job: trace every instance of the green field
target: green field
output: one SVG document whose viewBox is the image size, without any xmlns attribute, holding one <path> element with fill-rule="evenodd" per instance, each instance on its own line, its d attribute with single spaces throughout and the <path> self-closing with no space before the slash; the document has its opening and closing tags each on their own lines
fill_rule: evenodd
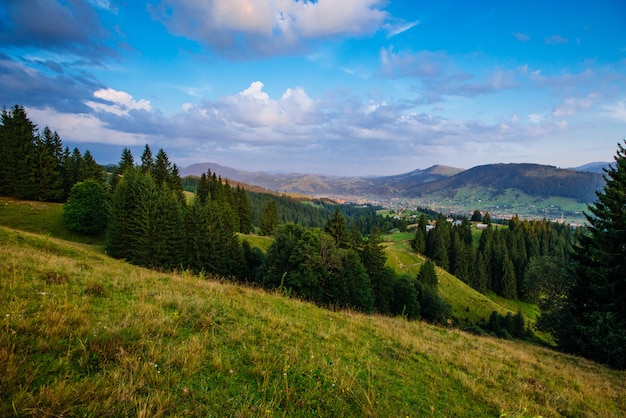
<svg viewBox="0 0 626 418">
<path fill-rule="evenodd" d="M 35 216 L 25 226 L 38 232 L 22 232 L 15 226 L 0 226 L 0 394 L 0 416 L 129 416 L 148 417 L 171 416 L 226 416 L 279 417 L 296 416 L 443 417 L 626 416 L 626 372 L 614 371 L 589 361 L 526 343 L 474 336 L 455 329 L 434 326 L 422 322 L 344 311 L 331 311 L 274 293 L 213 279 L 203 279 L 186 272 L 160 273 L 108 258 L 99 246 L 90 245 L 51 225 L 36 226 Z M 463 297 L 473 314 L 481 302 L 454 277 L 439 272 L 441 294 L 449 300 Z M 407 241 L 391 239 L 386 248 L 391 262 L 415 274 L 421 262 L 407 255 Z M 488 302 L 511 311 L 518 308 L 487 297 Z M 6 202 L 1 220 L 10 219 Z M 68 234 L 71 241 L 55 237 Z"/>
<path fill-rule="evenodd" d="M 535 219 L 564 219 L 566 223 L 583 224 L 585 220 L 583 213 L 587 208 L 587 204 L 579 202 L 569 198 L 557 197 L 542 197 L 530 196 L 518 190 L 508 189 L 501 192 L 482 187 L 468 187 L 460 188 L 454 195 L 443 195 L 437 193 L 411 200 L 412 205 L 419 206 L 424 206 L 443 213 L 456 213 L 470 217 L 473 211 L 477 209 L 483 212 L 489 212 L 493 218 L 499 218 L 506 219 L 517 214 L 522 218 Z"/>
</svg>

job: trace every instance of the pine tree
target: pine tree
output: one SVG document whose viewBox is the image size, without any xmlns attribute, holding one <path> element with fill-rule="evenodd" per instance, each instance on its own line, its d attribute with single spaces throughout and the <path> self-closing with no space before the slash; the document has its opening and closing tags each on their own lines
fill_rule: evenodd
<svg viewBox="0 0 626 418">
<path fill-rule="evenodd" d="M 113 173 L 110 179 L 111 190 L 114 191 L 118 184 L 120 180 L 123 176 L 126 171 L 134 167 L 134 158 L 130 149 L 125 147 L 122 152 L 120 160 L 116 167 L 114 168 Z"/>
<path fill-rule="evenodd" d="M 552 330 L 555 334 L 558 343 L 564 350 L 574 352 L 617 368 L 626 368 L 626 200 L 626 140 L 625 145 L 619 144 L 614 165 L 605 170 L 604 178 L 606 182 L 603 191 L 596 193 L 598 199 L 588 207 L 589 213 L 585 214 L 589 224 L 588 235 L 581 237 L 580 243 L 575 249 L 575 259 L 576 263 L 573 287 L 570 292 L 565 309 L 558 313 L 560 320 L 559 326 Z"/>
<path fill-rule="evenodd" d="M 265 210 L 262 215 L 260 225 L 259 224 L 261 234 L 266 236 L 272 235 L 279 223 L 278 218 L 278 214 L 276 206 L 276 202 L 274 200 L 270 200 L 267 205 Z"/>
<path fill-rule="evenodd" d="M 148 144 L 146 144 L 143 152 L 141 158 L 141 170 L 144 174 L 145 173 L 151 172 L 154 166 L 154 161 L 153 157 L 152 152 Z"/>
<path fill-rule="evenodd" d="M 38 200 L 47 201 L 62 201 L 64 196 L 63 180 L 59 162 L 57 145 L 55 136 L 46 125 L 41 135 L 36 139 L 37 165 L 37 191 L 36 196 Z"/>
<path fill-rule="evenodd" d="M 246 191 L 238 185 L 236 188 L 235 193 L 236 206 L 239 219 L 239 232 L 244 234 L 248 234 L 252 229 L 252 218 L 250 205 Z"/>
<path fill-rule="evenodd" d="M 503 265 L 502 269 L 501 290 L 501 294 L 504 298 L 511 299 L 517 299 L 517 284 L 513 264 L 510 258 L 506 255 Z"/>
<path fill-rule="evenodd" d="M 196 195 L 199 200 L 199 203 L 205 205 L 209 197 L 209 185 L 207 175 L 208 174 L 202 173 L 197 186 Z"/>
<path fill-rule="evenodd" d="M 335 240 L 336 244 L 341 248 L 349 248 L 349 238 L 347 224 L 345 217 L 341 213 L 339 206 L 336 206 L 334 212 L 332 216 L 328 222 L 325 229 Z"/>
<path fill-rule="evenodd" d="M 172 167 L 168 157 L 163 148 L 160 148 L 156 156 L 154 164 L 151 171 L 153 177 L 156 185 L 160 188 L 163 184 L 167 182 L 171 172 Z"/>
<path fill-rule="evenodd" d="M 138 239 L 141 232 L 140 223 L 140 219 L 142 215 L 143 200 L 145 199 L 145 191 L 148 187 L 147 182 L 147 176 L 143 175 L 139 169 L 128 169 L 119 183 L 112 196 L 109 223 L 107 230 L 105 248 L 107 254 L 114 258 L 125 259 L 132 262 L 136 259 L 136 254 L 140 246 Z"/>
<path fill-rule="evenodd" d="M 375 229 L 369 236 L 365 242 L 361 251 L 360 256 L 371 282 L 373 297 L 374 295 L 374 304 L 376 311 L 382 314 L 387 314 L 391 312 L 391 304 L 393 297 L 394 282 L 396 278 L 395 273 L 390 267 L 386 266 L 386 257 L 383 247 L 380 245 L 382 241 L 381 235 L 379 230 Z"/>
<path fill-rule="evenodd" d="M 0 193 L 18 198 L 33 199 L 37 198 L 37 152 L 36 148 L 37 128 L 29 119 L 24 108 L 18 104 L 9 110 L 3 109 L 0 116 L 1 121 L 0 130 Z"/>
<path fill-rule="evenodd" d="M 417 280 L 422 284 L 429 287 L 436 288 L 438 285 L 438 280 L 435 268 L 435 264 L 432 260 L 428 259 L 421 267 L 419 272 L 417 276 Z"/>
<path fill-rule="evenodd" d="M 80 167 L 80 173 L 78 181 L 83 181 L 91 179 L 104 184 L 106 174 L 103 167 L 99 165 L 93 157 L 90 151 L 86 150 L 82 157 L 82 163 Z"/>
</svg>

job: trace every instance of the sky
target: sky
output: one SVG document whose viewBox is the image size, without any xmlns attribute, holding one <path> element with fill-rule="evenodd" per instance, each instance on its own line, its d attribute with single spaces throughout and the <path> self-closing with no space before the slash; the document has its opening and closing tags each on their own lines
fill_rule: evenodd
<svg viewBox="0 0 626 418">
<path fill-rule="evenodd" d="M 118 163 L 124 146 L 131 149 L 137 162 L 147 143 L 155 154 L 161 147 L 180 168 L 204 161 L 243 170 L 353 176 L 394 175 L 439 164 L 462 168 L 493 163 L 536 163 L 570 168 L 597 161 L 611 161 L 626 132 L 626 4 L 622 1 L 556 1 L 278 0 L 154 0 L 145 2 L 122 0 L 0 0 L 0 106 L 24 105 L 32 122 L 58 132 L 64 144 L 91 152 L 100 164 Z"/>
</svg>

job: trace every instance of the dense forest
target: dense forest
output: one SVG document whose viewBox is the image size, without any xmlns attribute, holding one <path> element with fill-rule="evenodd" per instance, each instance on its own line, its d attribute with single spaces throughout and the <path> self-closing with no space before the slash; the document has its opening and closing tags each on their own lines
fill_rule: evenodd
<svg viewBox="0 0 626 418">
<path fill-rule="evenodd" d="M 626 217 L 626 151 L 620 143 L 614 165 L 605 172 L 605 186 L 586 215 L 590 228 L 574 230 L 567 225 L 511 218 L 506 225 L 495 225 L 488 216 L 475 213 L 471 221 L 464 217 L 451 222 L 439 214 L 436 220 L 420 217 L 412 244 L 415 251 L 427 259 L 416 276 L 397 273 L 387 265 L 380 232 L 394 227 L 406 229 L 405 221 L 379 217 L 371 206 L 339 205 L 326 201 L 300 202 L 280 196 L 253 193 L 220 178 L 209 171 L 196 180 L 184 182 L 162 148 L 154 157 L 148 144 L 137 162 L 129 149 L 124 148 L 119 162 L 108 174 L 88 153 L 64 148 L 58 134 L 47 127 L 40 133 L 21 106 L 2 110 L 0 130 L 0 194 L 22 199 L 64 202 L 64 218 L 69 228 L 83 234 L 104 235 L 106 254 L 135 264 L 161 270 L 188 270 L 202 276 L 210 274 L 283 292 L 324 306 L 441 322 L 450 318 L 450 307 L 438 296 L 435 264 L 452 273 L 479 291 L 538 304 L 542 311 L 536 325 L 552 334 L 561 349 L 582 355 L 618 368 L 626 368 Z M 519 338 L 531 337 L 521 315 L 493 316 L 474 326 L 472 330 Z M 274 237 L 266 253 L 251 246 L 239 236 L 253 232 Z M 471 225 L 482 224 L 479 239 L 474 239 Z M 184 187 L 195 186 L 193 198 L 185 195 Z"/>
</svg>

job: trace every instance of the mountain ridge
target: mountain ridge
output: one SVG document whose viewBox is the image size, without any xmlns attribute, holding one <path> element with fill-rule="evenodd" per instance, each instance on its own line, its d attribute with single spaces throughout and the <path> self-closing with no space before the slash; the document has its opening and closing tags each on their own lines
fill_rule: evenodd
<svg viewBox="0 0 626 418">
<path fill-rule="evenodd" d="M 250 184 L 274 191 L 304 194 L 316 197 L 325 196 L 375 196 L 383 198 L 412 198 L 421 197 L 434 193 L 444 193 L 449 197 L 454 197 L 459 190 L 467 186 L 487 188 L 499 192 L 512 189 L 520 191 L 528 195 L 542 197 L 555 196 L 573 199 L 579 202 L 591 202 L 595 197 L 595 192 L 603 186 L 604 180 L 601 174 L 590 169 L 607 163 L 591 163 L 578 168 L 564 169 L 553 166 L 530 163 L 502 163 L 479 165 L 466 170 L 448 166 L 438 165 L 390 176 L 368 177 L 327 176 L 318 174 L 251 172 L 229 168 L 213 163 L 199 163 L 181 170 L 181 175 L 199 175 L 209 169 L 218 175 L 233 181 Z"/>
</svg>

